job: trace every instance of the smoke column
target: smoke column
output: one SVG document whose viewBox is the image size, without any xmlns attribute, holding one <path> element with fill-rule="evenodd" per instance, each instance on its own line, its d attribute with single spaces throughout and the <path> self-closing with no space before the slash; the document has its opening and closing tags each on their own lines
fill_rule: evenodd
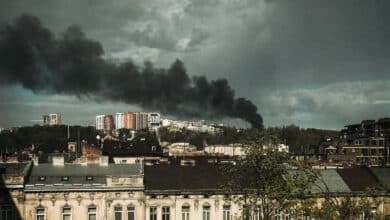
<svg viewBox="0 0 390 220">
<path fill-rule="evenodd" d="M 180 116 L 203 117 L 223 117 L 240 118 L 250 123 L 252 127 L 260 128 L 264 125 L 261 115 L 257 113 L 257 107 L 250 101 L 244 98 L 236 98 L 235 93 L 226 79 L 220 79 L 209 81 L 205 76 L 197 76 L 192 78 L 188 76 L 184 65 L 180 60 L 176 60 L 168 69 L 155 68 L 152 63 L 146 61 L 142 68 L 130 61 L 118 65 L 103 59 L 104 52 L 101 43 L 87 38 L 78 26 L 70 26 L 61 35 L 56 36 L 47 28 L 42 25 L 38 18 L 28 15 L 23 15 L 0 29 L 0 78 L 2 83 L 19 84 L 25 88 L 37 93 L 76 95 L 80 97 L 100 97 L 98 99 L 118 101 L 139 105 L 145 109 L 156 110 L 169 114 Z"/>
</svg>

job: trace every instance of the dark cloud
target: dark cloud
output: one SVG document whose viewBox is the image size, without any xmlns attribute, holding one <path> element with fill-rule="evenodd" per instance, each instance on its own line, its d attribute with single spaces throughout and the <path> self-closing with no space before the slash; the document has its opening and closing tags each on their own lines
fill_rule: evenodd
<svg viewBox="0 0 390 220">
<path fill-rule="evenodd" d="M 333 1 L 311 0 L 191 0 L 187 1 L 167 0 L 161 1 L 157 4 L 151 0 L 79 1 L 48 1 L 7 0 L 1 2 L 0 13 L 0 23 L 7 21 L 23 12 L 34 14 L 58 34 L 70 24 L 79 24 L 88 35 L 102 43 L 106 57 L 137 60 L 139 67 L 145 59 L 153 61 L 156 66 L 167 66 L 177 57 L 184 61 L 190 74 L 207 75 L 208 79 L 227 78 L 238 96 L 247 97 L 254 100 L 264 114 L 267 124 L 284 124 L 282 118 L 289 123 L 296 118 L 304 126 L 318 126 L 322 123 L 328 127 L 343 120 L 351 120 L 346 117 L 336 117 L 334 110 L 347 109 L 344 104 L 335 100 L 328 100 L 329 105 L 321 111 L 313 98 L 307 98 L 307 94 L 295 92 L 304 89 L 315 90 L 339 83 L 371 83 L 378 80 L 389 81 L 390 60 L 390 2 L 386 0 L 351 0 Z M 273 105 L 267 97 L 274 97 L 278 91 L 282 91 L 287 100 L 299 100 L 299 106 L 286 101 L 280 105 Z M 359 114 L 353 114 L 357 121 L 371 115 L 365 110 L 354 110 Z M 345 91 L 347 97 L 354 97 L 356 90 Z M 387 116 L 376 109 L 371 111 L 381 117 Z M 324 119 L 324 115 L 335 118 L 335 120 Z M 304 117 L 312 119 L 302 121 Z M 367 95 L 374 99 L 373 94 Z"/>
<path fill-rule="evenodd" d="M 137 104 L 145 108 L 160 111 L 164 113 L 194 117 L 228 117 L 244 119 L 254 127 L 262 127 L 262 118 L 257 112 L 257 107 L 247 99 L 235 97 L 235 93 L 226 79 L 220 79 L 209 81 L 204 77 L 195 77 L 191 80 L 182 62 L 178 59 L 167 69 L 157 69 L 148 61 L 142 69 L 130 61 L 122 64 L 114 64 L 102 59 L 103 49 L 99 42 L 87 38 L 78 26 L 70 26 L 58 37 L 40 23 L 38 18 L 28 15 L 23 15 L 10 24 L 6 25 L 0 32 L 0 77 L 3 83 L 9 83 L 20 84 L 25 88 L 38 93 L 75 95 L 81 97 L 88 97 L 92 96 L 99 99 L 114 101 L 120 101 L 131 104 Z"/>
</svg>

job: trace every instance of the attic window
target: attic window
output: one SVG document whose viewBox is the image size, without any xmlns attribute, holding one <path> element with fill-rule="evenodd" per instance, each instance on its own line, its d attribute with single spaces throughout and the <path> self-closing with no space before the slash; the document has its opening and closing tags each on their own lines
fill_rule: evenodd
<svg viewBox="0 0 390 220">
<path fill-rule="evenodd" d="M 68 181 L 69 180 L 69 176 L 62 176 L 61 179 L 61 181 Z"/>
<path fill-rule="evenodd" d="M 45 181 L 46 180 L 46 176 L 39 176 L 38 179 L 40 181 Z"/>
<path fill-rule="evenodd" d="M 93 180 L 93 176 L 86 176 L 86 180 L 88 181 L 92 181 Z"/>
</svg>

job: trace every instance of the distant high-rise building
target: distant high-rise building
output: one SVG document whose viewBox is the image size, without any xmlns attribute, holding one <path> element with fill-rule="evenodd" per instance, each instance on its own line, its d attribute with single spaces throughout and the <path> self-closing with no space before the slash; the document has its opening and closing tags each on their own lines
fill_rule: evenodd
<svg viewBox="0 0 390 220">
<path fill-rule="evenodd" d="M 49 125 L 47 126 L 56 125 L 61 125 L 62 123 L 62 118 L 61 114 L 57 113 L 55 113 L 53 114 L 43 115 L 43 125 Z"/>
<path fill-rule="evenodd" d="M 136 121 L 135 126 L 136 124 L 135 128 L 136 130 L 140 130 L 148 128 L 148 113 L 141 112 L 137 112 L 136 114 L 135 112 L 135 123 Z"/>
<path fill-rule="evenodd" d="M 103 130 L 104 128 L 104 116 L 106 115 L 97 115 L 96 118 L 96 125 L 95 123 L 96 130 Z"/>
<path fill-rule="evenodd" d="M 151 129 L 156 129 L 160 127 L 160 114 L 158 113 L 149 113 L 148 116 L 148 127 Z"/>
<path fill-rule="evenodd" d="M 124 128 L 124 113 L 115 113 L 114 116 L 115 129 L 120 129 Z"/>
<path fill-rule="evenodd" d="M 124 128 L 129 129 L 135 129 L 136 125 L 135 124 L 135 115 L 137 115 L 133 112 L 125 112 L 124 115 Z"/>
<path fill-rule="evenodd" d="M 112 115 L 105 115 L 104 118 L 104 131 L 107 132 L 111 132 L 115 127 L 114 119 Z"/>
</svg>

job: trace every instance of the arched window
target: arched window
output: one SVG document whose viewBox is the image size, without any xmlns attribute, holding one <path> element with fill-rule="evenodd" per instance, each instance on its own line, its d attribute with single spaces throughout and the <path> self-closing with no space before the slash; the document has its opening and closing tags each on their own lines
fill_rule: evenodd
<svg viewBox="0 0 390 220">
<path fill-rule="evenodd" d="M 188 204 L 184 204 L 182 207 L 182 220 L 190 220 L 190 205 Z"/>
<path fill-rule="evenodd" d="M 97 210 L 96 206 L 92 205 L 88 207 L 88 220 L 97 220 Z"/>
<path fill-rule="evenodd" d="M 66 206 L 62 208 L 62 220 L 71 220 L 72 218 L 72 211 L 71 207 L 67 206 Z"/>
<path fill-rule="evenodd" d="M 117 220 L 122 220 L 122 207 L 118 205 L 114 207 L 114 219 Z"/>
</svg>

